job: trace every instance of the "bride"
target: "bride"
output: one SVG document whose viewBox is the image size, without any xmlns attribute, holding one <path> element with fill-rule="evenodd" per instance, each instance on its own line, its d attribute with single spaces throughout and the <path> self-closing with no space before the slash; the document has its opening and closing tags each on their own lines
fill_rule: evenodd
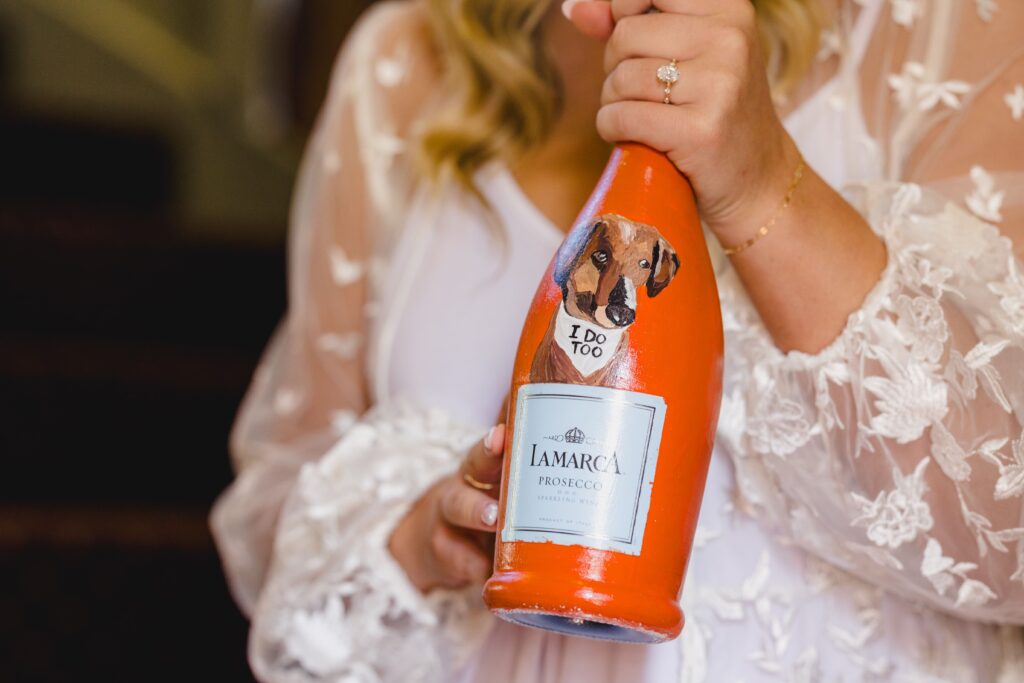
<svg viewBox="0 0 1024 683">
<path fill-rule="evenodd" d="M 238 478 L 217 503 L 211 520 L 235 597 L 252 620 L 249 658 L 261 681 L 408 682 L 925 681 L 1006 683 L 1024 678 L 1024 304 L 1024 6 L 1012 0 L 700 0 L 639 0 L 391 0 L 368 11 L 344 46 L 296 188 L 290 242 L 289 312 L 266 352 L 235 426 L 232 443 Z M 464 479 L 496 480 L 504 434 L 500 421 L 518 334 L 536 284 L 603 167 L 612 141 L 638 140 L 666 153 L 694 185 L 717 275 L 726 334 L 725 390 L 716 447 L 681 602 L 688 620 L 680 639 L 652 647 L 586 640 L 515 626 L 492 618 L 479 597 L 493 545 L 494 499 Z M 659 83 L 657 69 L 675 59 L 679 81 Z"/>
</svg>

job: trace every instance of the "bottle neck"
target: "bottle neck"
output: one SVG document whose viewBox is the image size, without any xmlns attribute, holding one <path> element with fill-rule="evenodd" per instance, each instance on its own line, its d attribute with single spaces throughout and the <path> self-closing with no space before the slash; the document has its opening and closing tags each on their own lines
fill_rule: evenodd
<svg viewBox="0 0 1024 683">
<path fill-rule="evenodd" d="M 657 226 L 661 231 L 673 232 L 699 224 L 692 189 L 686 178 L 665 155 L 643 144 L 629 142 L 617 144 L 611 155 L 589 205 L 590 213 L 607 212 L 617 213 L 638 221 Z"/>
<path fill-rule="evenodd" d="M 623 142 L 616 145 L 613 153 L 621 156 L 620 164 L 627 164 L 645 168 L 650 168 L 652 173 L 660 180 L 671 182 L 677 182 L 677 178 L 685 183 L 685 178 L 670 159 L 663 153 L 641 143 L 631 142 Z"/>
</svg>

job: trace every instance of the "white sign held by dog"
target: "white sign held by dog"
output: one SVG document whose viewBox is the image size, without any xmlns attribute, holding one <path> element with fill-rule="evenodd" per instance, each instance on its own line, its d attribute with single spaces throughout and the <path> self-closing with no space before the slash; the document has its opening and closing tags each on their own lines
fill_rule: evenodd
<svg viewBox="0 0 1024 683">
<path fill-rule="evenodd" d="M 580 375 L 586 377 L 605 367 L 614 355 L 627 328 L 608 329 L 570 315 L 562 304 L 557 311 L 554 336 L 555 343 L 565 352 Z"/>
</svg>

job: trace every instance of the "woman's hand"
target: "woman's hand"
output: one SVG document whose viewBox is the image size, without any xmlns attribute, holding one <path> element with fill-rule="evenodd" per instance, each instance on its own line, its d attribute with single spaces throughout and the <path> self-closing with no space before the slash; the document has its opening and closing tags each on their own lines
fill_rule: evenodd
<svg viewBox="0 0 1024 683">
<path fill-rule="evenodd" d="M 604 65 L 607 74 L 596 124 L 599 132 L 609 142 L 638 141 L 665 153 L 692 182 L 704 221 L 727 245 L 743 241 L 768 219 L 782 199 L 798 161 L 798 153 L 775 112 L 758 37 L 754 8 L 749 0 L 571 0 L 562 7 L 576 26 L 589 36 L 607 40 Z M 670 104 L 663 103 L 664 87 L 656 78 L 657 68 L 677 59 L 679 78 L 670 90 Z"/>
<path fill-rule="evenodd" d="M 442 478 L 423 494 L 399 523 L 389 540 L 389 550 L 406 572 L 411 582 L 424 593 L 436 587 L 457 588 L 472 582 L 485 580 L 491 574 L 495 526 L 498 512 L 497 499 L 501 475 L 505 432 L 505 425 L 498 425 L 467 453 L 457 473 Z M 464 474 L 484 485 L 492 485 L 493 489 L 486 491 L 470 486 Z"/>
<path fill-rule="evenodd" d="M 754 10 L 749 0 L 579 0 L 562 6 L 575 25 L 586 34 L 608 41 L 605 50 L 607 77 L 597 121 L 598 132 L 609 141 L 638 141 L 665 152 L 692 183 L 703 219 L 725 247 L 741 246 L 775 215 L 783 201 L 799 163 L 799 153 L 775 112 L 758 38 Z M 810 168 L 805 168 L 800 186 L 769 235 L 730 259 L 778 348 L 815 353 L 836 338 L 852 312 L 859 308 L 887 262 L 885 246 L 855 209 Z M 664 91 L 656 76 L 657 68 L 675 58 L 680 78 L 670 90 L 670 104 L 663 103 Z"/>
</svg>

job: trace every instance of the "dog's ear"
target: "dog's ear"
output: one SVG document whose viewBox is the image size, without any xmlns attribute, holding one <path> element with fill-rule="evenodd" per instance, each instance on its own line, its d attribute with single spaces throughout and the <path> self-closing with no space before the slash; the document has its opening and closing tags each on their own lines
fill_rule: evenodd
<svg viewBox="0 0 1024 683">
<path fill-rule="evenodd" d="M 553 271 L 553 279 L 561 287 L 563 298 L 567 295 L 568 281 L 570 275 L 577 265 L 583 253 L 597 231 L 605 228 L 607 224 L 603 218 L 597 217 L 585 226 L 580 226 L 574 229 L 558 251 Z"/>
<path fill-rule="evenodd" d="M 653 297 L 660 293 L 670 282 L 675 275 L 679 267 L 679 261 L 676 253 L 664 239 L 659 238 L 655 244 L 651 261 L 652 265 L 651 272 L 646 284 L 648 296 Z"/>
</svg>

